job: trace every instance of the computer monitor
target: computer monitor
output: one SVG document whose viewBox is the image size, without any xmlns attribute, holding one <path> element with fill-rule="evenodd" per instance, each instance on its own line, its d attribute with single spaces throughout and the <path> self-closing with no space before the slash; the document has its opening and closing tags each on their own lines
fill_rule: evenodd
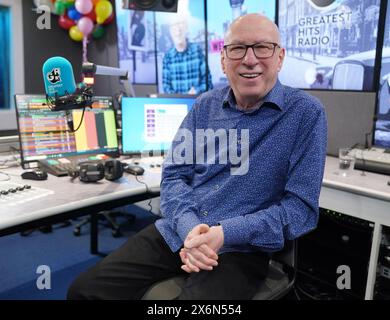
<svg viewBox="0 0 390 320">
<path fill-rule="evenodd" d="M 46 103 L 46 99 L 44 95 L 15 95 L 15 102 L 19 135 L 20 139 L 20 148 L 23 167 L 27 162 L 30 162 L 47 159 L 82 155 L 101 154 L 115 155 L 119 154 L 119 149 L 115 116 L 112 97 L 104 96 L 94 96 L 93 101 L 92 108 L 86 108 L 83 120 L 79 128 L 76 132 L 70 132 L 67 123 L 67 119 L 64 111 L 60 111 L 54 112 L 49 109 Z M 75 130 L 79 126 L 83 110 L 81 109 L 71 110 Z"/>
<path fill-rule="evenodd" d="M 122 153 L 131 155 L 144 154 L 146 153 L 162 155 L 168 151 L 175 135 L 184 118 L 192 107 L 196 98 L 194 97 L 181 97 L 159 98 L 147 97 L 143 98 L 125 97 L 122 100 Z"/>
</svg>

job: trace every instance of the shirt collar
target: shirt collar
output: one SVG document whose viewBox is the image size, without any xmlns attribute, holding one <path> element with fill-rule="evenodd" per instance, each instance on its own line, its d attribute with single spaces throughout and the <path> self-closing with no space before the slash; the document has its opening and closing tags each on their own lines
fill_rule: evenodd
<svg viewBox="0 0 390 320">
<path fill-rule="evenodd" d="M 174 51 L 173 49 L 173 54 L 174 56 L 186 54 L 188 50 L 189 51 L 192 50 L 192 43 L 190 43 L 187 39 L 186 42 L 187 40 L 187 45 L 185 50 L 180 52 L 178 51 L 177 51 L 176 47 L 173 47 Z"/>
<path fill-rule="evenodd" d="M 278 79 L 276 84 L 264 98 L 262 103 L 258 103 L 260 104 L 248 110 L 249 112 L 258 110 L 262 106 L 275 106 L 282 111 L 285 109 L 284 103 L 283 86 Z M 236 100 L 233 91 L 230 87 L 224 97 L 223 102 L 223 108 L 230 107 L 236 109 L 243 110 L 237 106 Z"/>
</svg>

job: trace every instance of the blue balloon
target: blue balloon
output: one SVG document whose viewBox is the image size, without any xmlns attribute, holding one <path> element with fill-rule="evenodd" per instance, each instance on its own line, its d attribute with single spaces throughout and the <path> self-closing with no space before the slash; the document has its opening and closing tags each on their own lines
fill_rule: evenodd
<svg viewBox="0 0 390 320">
<path fill-rule="evenodd" d="M 77 11 L 74 6 L 73 6 L 68 9 L 68 17 L 73 20 L 79 20 L 82 16 L 82 14 Z"/>
</svg>

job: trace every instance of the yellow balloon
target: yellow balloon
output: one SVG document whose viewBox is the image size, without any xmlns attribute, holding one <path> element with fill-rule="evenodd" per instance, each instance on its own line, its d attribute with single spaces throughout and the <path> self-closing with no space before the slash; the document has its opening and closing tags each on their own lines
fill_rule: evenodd
<svg viewBox="0 0 390 320">
<path fill-rule="evenodd" d="M 101 18 L 97 16 L 96 19 L 97 24 L 103 24 L 106 19 Z"/>
<path fill-rule="evenodd" d="M 97 22 L 99 24 L 101 24 L 112 14 L 113 10 L 112 5 L 109 1 L 105 0 L 100 0 L 96 5 L 95 10 Z"/>
<path fill-rule="evenodd" d="M 81 32 L 77 26 L 72 26 L 69 30 L 69 35 L 72 40 L 77 41 L 82 41 L 83 39 L 83 33 Z"/>
</svg>

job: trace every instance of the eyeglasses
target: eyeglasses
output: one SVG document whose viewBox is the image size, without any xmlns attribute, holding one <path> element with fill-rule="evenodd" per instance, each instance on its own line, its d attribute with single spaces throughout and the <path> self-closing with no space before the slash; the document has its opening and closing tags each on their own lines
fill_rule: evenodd
<svg viewBox="0 0 390 320">
<path fill-rule="evenodd" d="M 272 57 L 274 54 L 276 47 L 281 47 L 277 43 L 267 42 L 260 42 L 251 45 L 237 44 L 232 44 L 224 46 L 225 51 L 228 58 L 234 60 L 239 60 L 245 57 L 247 52 L 248 48 L 252 48 L 253 51 L 256 58 L 261 59 Z"/>
</svg>

